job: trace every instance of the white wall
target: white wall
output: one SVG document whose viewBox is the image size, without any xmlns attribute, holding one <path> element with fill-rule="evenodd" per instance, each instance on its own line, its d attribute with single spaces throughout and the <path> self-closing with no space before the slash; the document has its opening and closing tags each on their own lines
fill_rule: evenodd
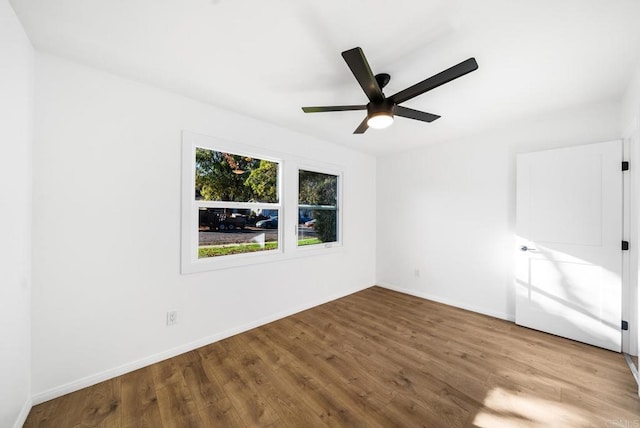
<svg viewBox="0 0 640 428">
<path fill-rule="evenodd" d="M 31 406 L 30 369 L 31 347 L 30 340 L 31 322 L 30 299 L 30 225 L 31 203 L 31 133 L 33 109 L 32 95 L 33 83 L 33 49 L 7 0 L 1 0 L 0 5 L 0 302 L 3 321 L 0 325 L 0 427 L 21 426 Z"/>
<path fill-rule="evenodd" d="M 640 65 L 634 74 L 624 95 L 622 100 L 621 123 L 621 128 L 624 136 L 630 136 L 639 132 L 640 132 Z"/>
<path fill-rule="evenodd" d="M 36 133 L 34 145 L 33 294 L 33 402 L 39 402 L 288 314 L 375 284 L 375 158 L 368 156 L 150 87 L 46 55 L 38 55 L 36 71 Z M 344 246 L 339 253 L 189 275 L 180 275 L 180 182 L 181 129 L 329 163 L 344 168 Z M 166 310 L 178 309 L 180 323 L 169 328 L 165 324 Z"/>
<path fill-rule="evenodd" d="M 534 117 L 483 134 L 379 159 L 377 179 L 377 283 L 387 287 L 513 321 L 515 313 L 513 282 L 513 257 L 515 214 L 515 155 L 519 153 L 614 139 L 619 138 L 619 102 L 607 102 L 602 104 L 556 112 L 543 117 Z"/>
</svg>

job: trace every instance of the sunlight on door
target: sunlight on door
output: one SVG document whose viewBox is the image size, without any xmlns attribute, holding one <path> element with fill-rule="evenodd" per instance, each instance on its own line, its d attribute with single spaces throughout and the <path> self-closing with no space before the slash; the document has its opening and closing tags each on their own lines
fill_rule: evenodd
<svg viewBox="0 0 640 428">
<path fill-rule="evenodd" d="M 537 244 L 535 250 L 520 253 L 519 257 L 524 259 L 517 266 L 516 276 L 517 299 L 527 302 L 527 309 L 519 308 L 529 316 L 543 316 L 552 319 L 546 331 L 565 337 L 569 335 L 562 326 L 569 324 L 569 331 L 579 331 L 579 337 L 591 338 L 602 347 L 609 349 L 617 349 L 620 339 L 620 324 L 611 321 L 619 316 L 615 313 L 611 313 L 610 307 L 618 308 L 620 297 L 606 289 L 608 284 L 620 282 L 619 274 L 608 270 L 596 264 Z M 525 242 L 523 238 L 518 237 L 517 242 Z"/>
</svg>

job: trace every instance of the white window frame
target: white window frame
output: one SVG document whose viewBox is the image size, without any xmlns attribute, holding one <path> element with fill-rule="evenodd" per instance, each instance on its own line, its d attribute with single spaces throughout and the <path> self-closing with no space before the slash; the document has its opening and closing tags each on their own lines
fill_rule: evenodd
<svg viewBox="0 0 640 428">
<path fill-rule="evenodd" d="M 328 175 L 332 175 L 337 177 L 337 185 L 336 210 L 337 226 L 336 241 L 332 242 L 300 246 L 298 244 L 298 231 L 296 223 L 296 250 L 302 253 L 314 253 L 326 251 L 326 249 L 342 247 L 343 243 L 343 218 L 342 197 L 343 175 L 342 171 L 337 170 L 330 167 L 323 167 L 315 165 L 303 164 L 298 164 L 296 167 L 296 194 L 295 198 L 296 214 L 296 219 L 298 218 L 300 206 L 299 203 L 299 174 L 301 170 L 311 172 Z"/>
<path fill-rule="evenodd" d="M 187 131 L 182 131 L 182 191 L 181 252 L 181 270 L 183 274 L 227 268 L 278 260 L 283 258 L 284 250 L 283 227 L 286 223 L 283 192 L 284 162 L 281 157 L 270 153 L 266 150 L 259 150 L 242 144 L 229 142 L 219 139 Z M 278 163 L 278 203 L 264 203 L 196 200 L 194 195 L 195 183 L 195 156 L 197 148 L 241 155 Z M 278 210 L 278 249 L 270 250 L 204 258 L 198 258 L 199 242 L 199 207 L 214 208 L 265 209 Z"/>
<path fill-rule="evenodd" d="M 232 268 L 297 258 L 340 253 L 343 246 L 344 220 L 343 185 L 344 175 L 341 168 L 333 164 L 310 160 L 289 154 L 229 141 L 183 130 L 182 134 L 181 231 L 181 273 L 186 274 Z M 278 187 L 279 203 L 230 202 L 226 201 L 195 201 L 195 148 L 200 148 L 252 157 L 279 163 Z M 216 257 L 198 258 L 199 238 L 199 207 L 258 209 L 278 209 L 278 249 L 244 253 Z M 302 246 L 298 246 L 298 218 L 299 174 L 301 170 L 333 175 L 338 177 L 337 190 L 337 234 L 335 242 Z"/>
</svg>

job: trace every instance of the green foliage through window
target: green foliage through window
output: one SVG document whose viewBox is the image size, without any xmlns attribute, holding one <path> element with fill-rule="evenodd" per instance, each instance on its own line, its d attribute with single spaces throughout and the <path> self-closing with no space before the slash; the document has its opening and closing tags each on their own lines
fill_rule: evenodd
<svg viewBox="0 0 640 428">
<path fill-rule="evenodd" d="M 196 148 L 195 171 L 195 198 L 209 201 L 254 202 L 273 203 L 278 203 L 278 163 L 229 153 L 200 148 Z"/>
<path fill-rule="evenodd" d="M 298 204 L 300 212 L 308 211 L 314 220 L 313 225 L 314 232 L 317 238 L 318 242 L 307 242 L 308 235 L 303 234 L 299 234 L 298 246 L 320 243 L 336 242 L 338 239 L 338 218 L 337 214 L 338 192 L 338 176 L 310 171 L 299 170 L 299 187 Z"/>
<path fill-rule="evenodd" d="M 337 176 L 308 171 L 299 170 L 299 205 L 322 205 L 335 206 L 337 202 Z"/>
</svg>

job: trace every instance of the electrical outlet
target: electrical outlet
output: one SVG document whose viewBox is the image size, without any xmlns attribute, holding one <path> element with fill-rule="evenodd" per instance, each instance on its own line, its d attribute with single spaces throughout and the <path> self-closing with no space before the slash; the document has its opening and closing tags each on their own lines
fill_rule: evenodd
<svg viewBox="0 0 640 428">
<path fill-rule="evenodd" d="M 420 276 L 420 269 L 416 268 L 415 270 L 414 268 L 414 276 L 417 278 L 421 277 Z"/>
<path fill-rule="evenodd" d="M 177 322 L 177 311 L 175 310 L 171 311 L 168 311 L 166 320 L 167 326 L 175 325 Z"/>
</svg>

